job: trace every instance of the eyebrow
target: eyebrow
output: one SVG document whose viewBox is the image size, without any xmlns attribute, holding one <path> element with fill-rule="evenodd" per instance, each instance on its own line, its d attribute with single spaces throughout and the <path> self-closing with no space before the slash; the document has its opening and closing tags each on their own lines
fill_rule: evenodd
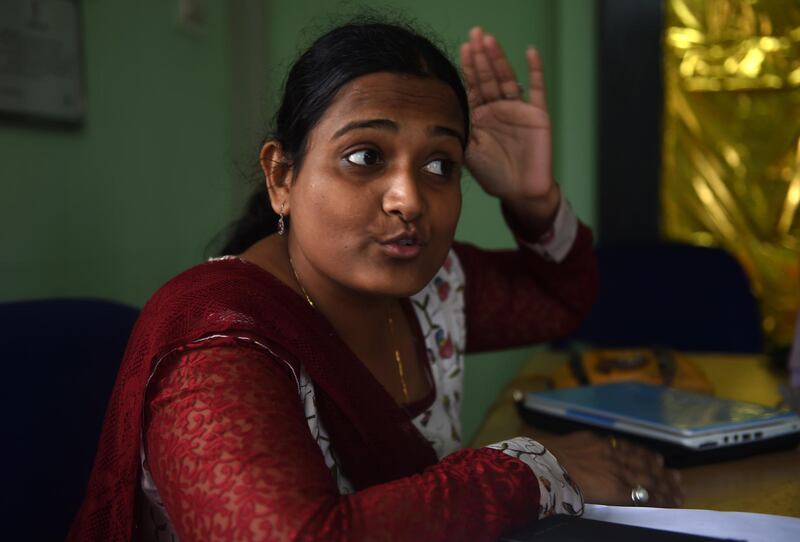
<svg viewBox="0 0 800 542">
<path fill-rule="evenodd" d="M 395 132 L 399 131 L 399 126 L 394 121 L 387 119 L 371 119 L 367 120 L 359 120 L 350 122 L 335 132 L 333 138 L 336 139 L 353 130 L 369 128 L 382 129 Z"/>
<path fill-rule="evenodd" d="M 437 126 L 432 127 L 431 131 L 433 135 L 441 135 L 450 136 L 456 138 L 459 142 L 461 144 L 462 148 L 466 148 L 466 141 L 464 141 L 464 136 L 458 131 L 448 127 L 436 125 Z"/>
<path fill-rule="evenodd" d="M 376 129 L 381 129 L 395 132 L 399 132 L 399 124 L 389 119 L 379 118 L 377 119 L 359 120 L 350 122 L 335 132 L 332 139 L 336 139 L 351 131 L 361 129 L 371 128 Z M 456 130 L 445 126 L 435 125 L 430 129 L 431 135 L 442 136 L 448 136 L 456 138 L 463 148 L 467 145 L 461 133 Z"/>
</svg>

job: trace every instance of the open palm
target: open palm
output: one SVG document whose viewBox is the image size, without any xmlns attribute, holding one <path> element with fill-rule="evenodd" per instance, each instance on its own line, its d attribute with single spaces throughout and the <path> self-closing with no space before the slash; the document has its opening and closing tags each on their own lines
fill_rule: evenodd
<svg viewBox="0 0 800 542">
<path fill-rule="evenodd" d="M 546 107 L 544 83 L 539 55 L 535 49 L 529 48 L 526 52 L 528 71 L 528 101 L 525 100 L 507 58 L 495 38 L 474 27 L 470 33 L 470 40 L 462 45 L 460 53 L 462 66 L 468 86 L 472 118 L 472 132 L 466 155 L 467 166 L 487 193 L 505 200 L 524 198 L 536 198 L 547 194 L 553 185 L 550 118 Z"/>
</svg>

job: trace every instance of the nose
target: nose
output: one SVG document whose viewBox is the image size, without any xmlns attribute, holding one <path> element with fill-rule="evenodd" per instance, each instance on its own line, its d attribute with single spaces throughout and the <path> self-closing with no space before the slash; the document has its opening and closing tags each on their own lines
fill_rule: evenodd
<svg viewBox="0 0 800 542">
<path fill-rule="evenodd" d="M 405 222 L 412 222 L 420 217 L 425 211 L 426 206 L 423 193 L 421 189 L 420 182 L 415 176 L 415 172 L 408 168 L 403 168 L 388 179 L 388 185 L 383 197 L 383 209 L 388 214 L 397 216 Z"/>
</svg>

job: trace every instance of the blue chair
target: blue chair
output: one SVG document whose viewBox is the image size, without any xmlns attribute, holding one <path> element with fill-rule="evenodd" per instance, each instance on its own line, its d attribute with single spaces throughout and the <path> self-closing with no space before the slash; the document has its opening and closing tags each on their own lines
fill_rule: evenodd
<svg viewBox="0 0 800 542">
<path fill-rule="evenodd" d="M 3 445 L 6 455 L 4 478 L 6 482 L 2 506 L 7 517 L 4 528 L 4 539 L 63 540 L 84 494 L 94 456 L 106 406 L 127 341 L 139 311 L 134 308 L 114 302 L 92 299 L 58 299 L 0 304 L 0 342 L 3 346 L 5 384 L 3 394 L 4 427 L 11 427 Z M 18 537 L 10 536 L 17 529 Z"/>
<path fill-rule="evenodd" d="M 674 243 L 662 243 L 649 245 L 599 246 L 597 251 L 600 276 L 600 289 L 596 304 L 577 332 L 567 339 L 603 348 L 658 346 L 686 351 L 709 352 L 763 352 L 764 347 L 758 304 L 752 293 L 749 279 L 736 259 L 724 250 Z"/>
</svg>

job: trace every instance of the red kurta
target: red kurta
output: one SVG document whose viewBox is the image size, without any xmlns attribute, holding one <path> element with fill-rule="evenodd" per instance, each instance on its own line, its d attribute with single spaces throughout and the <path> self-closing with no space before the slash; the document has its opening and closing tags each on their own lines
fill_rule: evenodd
<svg viewBox="0 0 800 542">
<path fill-rule="evenodd" d="M 151 472 L 181 539 L 326 539 L 457 539 L 488 540 L 535 517 L 539 482 L 524 464 L 495 450 L 463 450 L 440 462 L 406 415 L 335 334 L 329 324 L 290 289 L 254 265 L 233 260 L 197 266 L 168 282 L 146 305 L 134 331 L 112 395 L 86 499 L 69 535 L 72 540 L 130 540 L 134 530 L 134 502 L 139 479 L 139 449 L 145 388 L 154 362 L 202 337 L 218 334 L 251 336 L 268 345 L 274 356 L 242 346 L 219 346 L 171 356 L 152 387 L 147 438 Z M 454 246 L 466 273 L 467 348 L 470 352 L 521 345 L 556 338 L 573 330 L 588 310 L 595 295 L 597 279 L 589 230 L 582 226 L 567 258 L 559 263 L 547 262 L 527 250 L 488 252 L 464 245 Z M 303 366 L 317 387 L 320 416 L 325 420 L 337 458 L 359 491 L 349 496 L 340 496 L 308 430 L 290 371 L 276 359 Z M 199 444 L 211 453 L 197 454 Z"/>
</svg>

